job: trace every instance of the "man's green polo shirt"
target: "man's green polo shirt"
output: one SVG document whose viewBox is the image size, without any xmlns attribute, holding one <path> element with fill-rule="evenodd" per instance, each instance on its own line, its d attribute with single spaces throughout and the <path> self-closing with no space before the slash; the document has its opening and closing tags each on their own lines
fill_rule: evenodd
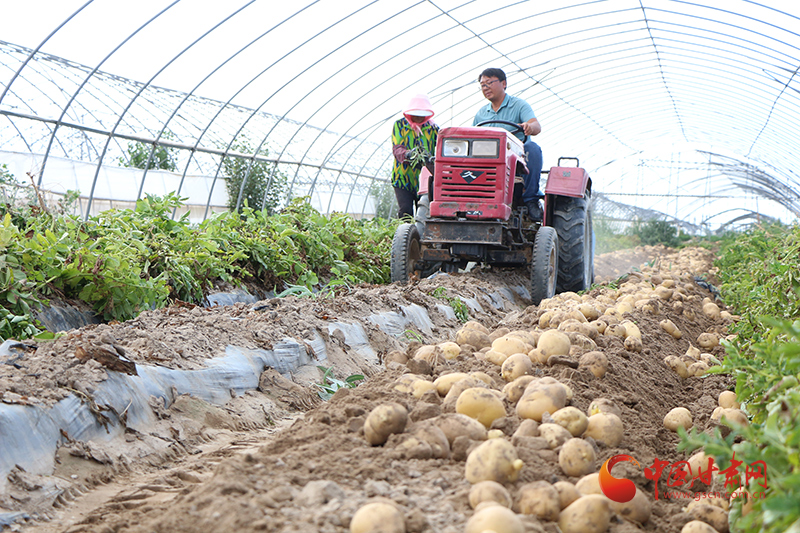
<svg viewBox="0 0 800 533">
<path fill-rule="evenodd" d="M 506 94 L 502 104 L 499 109 L 495 112 L 492 108 L 491 102 L 479 109 L 474 118 L 473 125 L 474 126 L 481 122 L 489 120 L 504 120 L 517 124 L 525 122 L 536 117 L 531 107 L 525 100 Z M 510 131 L 514 128 L 501 124 L 487 124 L 487 126 L 496 127 L 501 127 Z M 514 134 L 523 142 L 525 142 L 525 136 L 521 131 Z"/>
</svg>

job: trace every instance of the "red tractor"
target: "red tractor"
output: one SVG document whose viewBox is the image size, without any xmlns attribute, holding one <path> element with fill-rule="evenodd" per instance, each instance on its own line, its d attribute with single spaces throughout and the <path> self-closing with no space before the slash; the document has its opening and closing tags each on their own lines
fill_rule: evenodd
<svg viewBox="0 0 800 533">
<path fill-rule="evenodd" d="M 593 238 L 591 212 L 591 180 L 576 158 L 559 158 L 558 166 L 550 169 L 545 189 L 543 222 L 532 222 L 525 216 L 526 208 L 521 204 L 522 177 L 527 173 L 523 145 L 510 131 L 496 127 L 452 127 L 441 130 L 437 142 L 433 176 L 424 168 L 420 181 L 420 197 L 415 222 L 401 224 L 394 235 L 391 259 L 391 281 L 406 281 L 413 276 L 425 277 L 438 270 L 453 272 L 474 262 L 503 267 L 526 267 L 530 271 L 531 299 L 535 305 L 559 292 L 587 290 L 593 282 Z M 564 159 L 576 161 L 576 167 L 560 166 Z M 517 124 L 501 121 L 490 121 L 508 125 L 521 131 Z"/>
</svg>

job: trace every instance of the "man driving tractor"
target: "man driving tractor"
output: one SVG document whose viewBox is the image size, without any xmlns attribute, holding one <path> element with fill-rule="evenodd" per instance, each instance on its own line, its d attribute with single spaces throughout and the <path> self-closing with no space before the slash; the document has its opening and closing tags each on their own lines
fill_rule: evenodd
<svg viewBox="0 0 800 533">
<path fill-rule="evenodd" d="M 539 183 L 543 161 L 541 147 L 526 137 L 538 135 L 541 131 L 541 127 L 530 105 L 522 99 L 506 94 L 507 83 L 504 71 L 498 68 L 487 68 L 480 75 L 478 79 L 482 93 L 489 103 L 477 111 L 473 123 L 473 127 L 484 121 L 495 121 L 499 120 L 511 122 L 519 125 L 523 131 L 513 132 L 512 127 L 502 124 L 498 126 L 511 131 L 524 143 L 528 172 L 524 177 L 524 189 L 522 195 L 522 204 L 526 206 L 529 218 L 534 221 L 541 222 L 543 218 L 543 211 L 540 200 L 544 196 L 541 191 Z"/>
</svg>

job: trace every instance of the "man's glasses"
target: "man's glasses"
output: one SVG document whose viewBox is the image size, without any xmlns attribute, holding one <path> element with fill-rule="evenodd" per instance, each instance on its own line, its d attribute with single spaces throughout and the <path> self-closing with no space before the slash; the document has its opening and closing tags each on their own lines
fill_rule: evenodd
<svg viewBox="0 0 800 533">
<path fill-rule="evenodd" d="M 501 80 L 496 79 L 494 80 L 480 83 L 480 87 L 481 89 L 485 89 L 489 87 L 494 83 L 499 81 Z"/>
</svg>

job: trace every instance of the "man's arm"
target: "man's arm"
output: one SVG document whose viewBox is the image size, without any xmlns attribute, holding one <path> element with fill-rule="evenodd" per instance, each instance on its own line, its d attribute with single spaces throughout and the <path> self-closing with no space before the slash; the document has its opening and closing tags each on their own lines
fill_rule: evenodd
<svg viewBox="0 0 800 533">
<path fill-rule="evenodd" d="M 535 117 L 525 122 L 521 123 L 521 125 L 524 131 L 525 135 L 533 136 L 538 135 L 541 131 L 541 126 L 537 118 Z"/>
</svg>

